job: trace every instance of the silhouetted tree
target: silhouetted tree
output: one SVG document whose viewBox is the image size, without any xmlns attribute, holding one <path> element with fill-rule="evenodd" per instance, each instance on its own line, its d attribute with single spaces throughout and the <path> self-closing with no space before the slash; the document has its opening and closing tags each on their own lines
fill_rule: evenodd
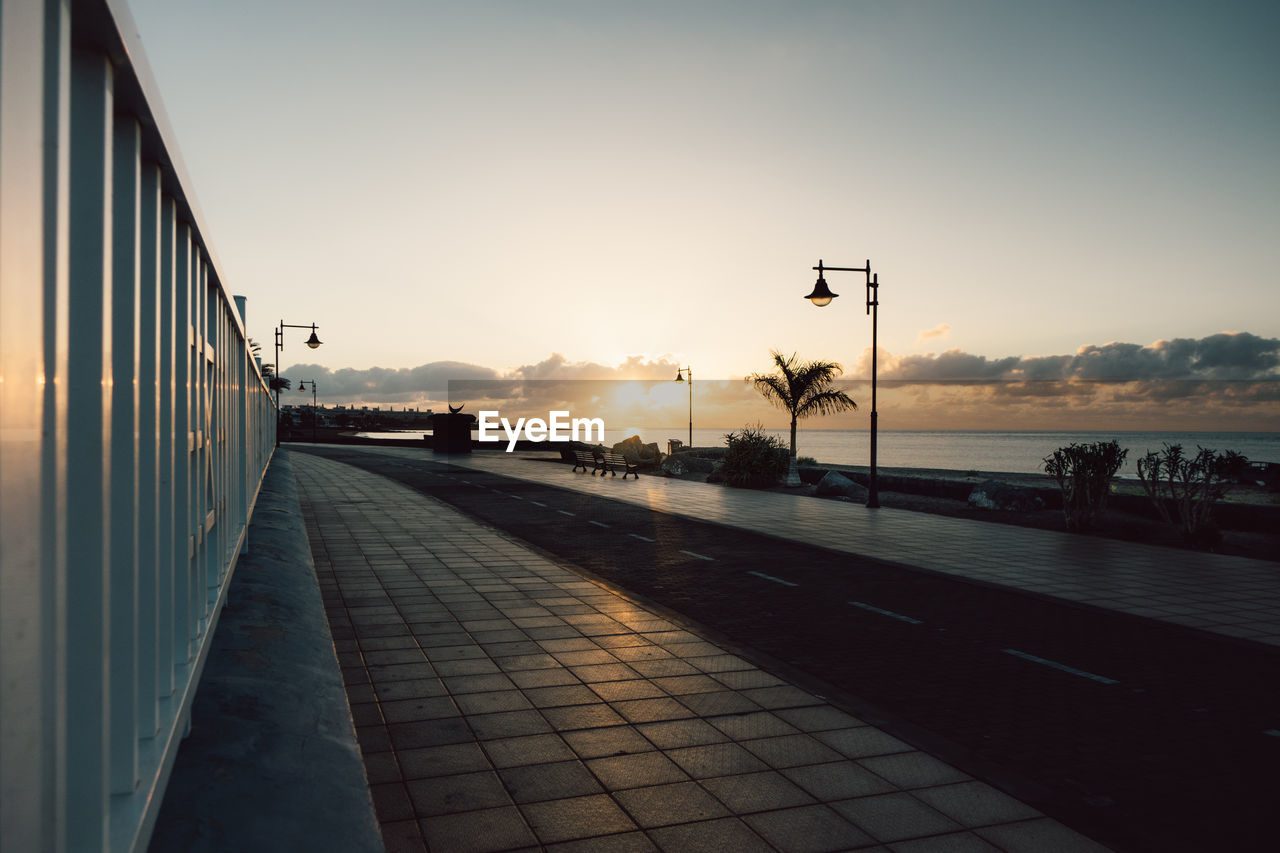
<svg viewBox="0 0 1280 853">
<path fill-rule="evenodd" d="M 777 371 L 770 374 L 752 374 L 751 379 L 754 386 L 767 400 L 790 413 L 790 458 L 796 458 L 796 432 L 798 419 L 816 415 L 823 415 L 857 409 L 857 404 L 845 392 L 829 387 L 842 372 L 842 367 L 837 363 L 821 361 L 799 362 L 795 353 L 788 357 L 775 350 L 771 354 Z"/>
</svg>

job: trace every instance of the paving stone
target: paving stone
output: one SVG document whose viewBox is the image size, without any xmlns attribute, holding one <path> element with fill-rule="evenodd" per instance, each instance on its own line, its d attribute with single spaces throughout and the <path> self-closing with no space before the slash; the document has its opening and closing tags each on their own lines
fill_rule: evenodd
<svg viewBox="0 0 1280 853">
<path fill-rule="evenodd" d="M 682 704 L 671 698 L 660 697 L 651 699 L 626 700 L 613 703 L 614 709 L 631 723 L 639 723 L 688 718 L 693 717 L 694 713 Z"/>
<path fill-rule="evenodd" d="M 611 791 L 688 780 L 686 774 L 674 763 L 659 751 L 619 756 L 603 757 L 586 761 L 586 767 Z"/>
<path fill-rule="evenodd" d="M 868 845 L 874 842 L 873 838 L 847 821 L 831 809 L 821 805 L 814 805 L 748 815 L 743 820 L 756 832 L 785 853 L 823 853 Z"/>
<path fill-rule="evenodd" d="M 980 782 L 971 781 L 962 783 L 922 789 L 912 792 L 921 800 L 967 827 L 976 827 L 1031 818 L 1040 817 L 1037 811 L 1008 795 Z"/>
<path fill-rule="evenodd" d="M 420 821 L 422 833 L 430 849 L 448 851 L 452 853 L 486 853 L 499 850 L 512 850 L 524 846 L 536 846 L 537 839 L 518 810 L 511 806 L 427 818 Z"/>
<path fill-rule="evenodd" d="M 574 839 L 591 838 L 595 836 L 613 834 L 637 828 L 634 823 L 611 798 L 605 795 L 592 795 L 582 797 L 527 804 L 519 807 L 540 841 L 545 844 Z"/>
<path fill-rule="evenodd" d="M 682 782 L 618 791 L 614 796 L 640 827 L 647 828 L 699 821 L 725 816 L 729 814 L 723 804 L 694 782 Z"/>
<path fill-rule="evenodd" d="M 524 690 L 524 695 L 535 706 L 541 708 L 549 708 L 579 705 L 598 704 L 599 698 L 595 692 L 580 683 L 574 678 L 572 684 L 548 687 L 537 687 Z"/>
<path fill-rule="evenodd" d="M 924 752 L 908 752 L 862 759 L 858 763 L 902 789 L 909 789 L 941 785 L 969 780 L 968 775 Z"/>
<path fill-rule="evenodd" d="M 635 728 L 660 749 L 672 749 L 727 741 L 726 736 L 722 732 L 700 719 L 688 719 L 641 724 Z"/>
<path fill-rule="evenodd" d="M 549 732 L 553 729 L 535 709 L 523 710 L 468 716 L 467 721 L 478 739 L 483 741 L 500 738 L 505 738 Z"/>
<path fill-rule="evenodd" d="M 614 835 L 602 836 L 550 845 L 544 849 L 549 853 L 656 853 L 660 849 L 642 832 L 628 832 Z"/>
<path fill-rule="evenodd" d="M 832 808 L 856 825 L 880 841 L 896 841 L 950 832 L 962 829 L 959 824 L 906 793 L 892 793 L 876 796 L 872 796 L 831 804 Z"/>
<path fill-rule="evenodd" d="M 631 726 L 619 726 L 599 729 L 592 729 L 566 732 L 562 735 L 564 740 L 582 759 L 642 753 L 655 750 L 653 744 Z"/>
<path fill-rule="evenodd" d="M 736 814 L 741 814 L 811 804 L 815 799 L 776 771 L 763 772 L 724 776 L 705 780 L 701 783 Z"/>
<path fill-rule="evenodd" d="M 736 818 L 727 818 L 710 821 L 684 824 L 650 830 L 649 834 L 662 850 L 668 853 L 724 853 L 729 850 L 735 853 L 772 853 L 776 848 L 766 842 L 741 820 Z"/>
<path fill-rule="evenodd" d="M 460 712 L 449 697 L 430 697 L 381 702 L 381 714 L 389 724 L 438 719 L 459 716 Z"/>
<path fill-rule="evenodd" d="M 975 830 L 977 834 L 1008 853 L 1037 853 L 1050 850 L 1060 853 L 1106 853 L 1109 849 L 1047 818 L 1041 818 L 1026 821 L 985 827 Z"/>
<path fill-rule="evenodd" d="M 705 779 L 727 775 L 764 770 L 768 769 L 766 765 L 748 751 L 733 743 L 718 743 L 671 750 L 666 754 L 691 776 L 697 779 Z"/>
<path fill-rule="evenodd" d="M 406 783 L 417 816 L 424 817 L 511 805 L 511 799 L 497 774 L 492 771 L 483 771 L 415 780 Z"/>
<path fill-rule="evenodd" d="M 849 758 L 861 758 L 889 754 L 915 751 L 911 746 L 873 727 L 865 726 L 856 728 L 820 732 L 814 733 L 813 737 Z"/>
<path fill-rule="evenodd" d="M 626 724 L 625 720 L 607 704 L 603 703 L 585 705 L 576 705 L 563 707 L 543 708 L 542 714 L 555 730 L 562 732 L 579 729 L 591 729 Z"/>
<path fill-rule="evenodd" d="M 958 832 L 892 843 L 887 846 L 894 853 L 999 853 L 999 849 L 971 832 Z M 1035 853 L 1045 853 L 1055 847 L 1034 848 Z"/>
<path fill-rule="evenodd" d="M 542 734 L 529 736 L 487 741 L 483 743 L 483 748 L 496 768 L 503 768 L 533 764 L 554 762 L 575 759 L 575 755 L 557 734 Z"/>
<path fill-rule="evenodd" d="M 893 791 L 894 786 L 881 777 L 850 761 L 845 761 L 783 769 L 781 773 L 818 799 L 827 802 L 843 799 Z"/>
<path fill-rule="evenodd" d="M 520 690 L 481 693 L 464 694 L 453 698 L 454 703 L 463 715 L 484 714 L 529 709 L 533 706 Z"/>
<path fill-rule="evenodd" d="M 414 817 L 413 807 L 405 784 L 398 782 L 370 785 L 370 792 L 372 796 L 374 806 L 380 822 L 390 822 Z"/>
<path fill-rule="evenodd" d="M 404 778 L 409 780 L 413 779 L 456 774 L 489 769 L 490 765 L 485 754 L 478 744 L 471 742 L 460 743 L 402 750 L 394 754 L 397 760 Z"/>
<path fill-rule="evenodd" d="M 599 783 L 583 763 L 576 761 L 567 761 L 548 764 L 529 765 L 502 769 L 500 775 L 515 802 L 520 803 L 569 798 L 599 793 L 603 790 Z"/>
<path fill-rule="evenodd" d="M 382 839 L 387 853 L 428 853 L 425 843 L 422 837 L 420 825 L 417 820 L 406 820 L 383 822 L 381 828 Z"/>
<path fill-rule="evenodd" d="M 762 739 L 738 741 L 743 746 L 770 766 L 776 768 L 782 768 L 822 763 L 826 761 L 839 761 L 843 756 L 809 736 L 801 734 L 794 734 Z"/>
</svg>

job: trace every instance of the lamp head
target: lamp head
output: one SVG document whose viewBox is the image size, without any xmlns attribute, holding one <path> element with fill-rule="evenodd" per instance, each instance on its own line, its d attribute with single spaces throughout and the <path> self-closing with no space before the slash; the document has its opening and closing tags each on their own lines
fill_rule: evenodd
<svg viewBox="0 0 1280 853">
<path fill-rule="evenodd" d="M 831 292 L 823 276 L 823 269 L 821 260 L 818 267 L 819 271 L 819 276 L 815 284 L 812 292 L 805 297 L 811 301 L 815 306 L 823 307 L 829 304 L 838 294 Z"/>
<path fill-rule="evenodd" d="M 306 343 L 307 347 L 314 349 L 319 347 L 322 343 L 318 338 L 316 332 L 316 327 L 313 323 L 312 328 L 312 332 Z"/>
<path fill-rule="evenodd" d="M 677 374 L 674 380 L 676 382 L 685 382 L 683 375 L 683 369 L 678 369 Z"/>
</svg>

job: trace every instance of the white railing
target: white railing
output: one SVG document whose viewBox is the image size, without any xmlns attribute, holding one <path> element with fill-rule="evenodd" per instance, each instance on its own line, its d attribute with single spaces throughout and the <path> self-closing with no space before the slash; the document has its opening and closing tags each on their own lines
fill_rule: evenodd
<svg viewBox="0 0 1280 853">
<path fill-rule="evenodd" d="M 211 639 L 275 439 L 276 411 L 246 342 L 243 311 L 227 294 L 127 9 L 121 0 L 0 0 L 0 848 L 6 851 L 145 850 Z"/>
</svg>

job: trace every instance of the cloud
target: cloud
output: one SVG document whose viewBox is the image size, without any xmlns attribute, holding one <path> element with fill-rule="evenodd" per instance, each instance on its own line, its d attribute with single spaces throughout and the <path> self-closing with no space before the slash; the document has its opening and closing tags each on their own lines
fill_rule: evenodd
<svg viewBox="0 0 1280 853">
<path fill-rule="evenodd" d="M 410 368 L 331 369 L 313 364 L 296 364 L 283 371 L 284 376 L 294 381 L 317 380 L 320 396 L 327 401 L 366 404 L 389 403 L 439 403 L 449 399 L 516 399 L 545 407 L 581 397 L 590 382 L 617 382 L 621 380 L 671 381 L 676 374 L 676 362 L 633 355 L 614 367 L 593 362 L 572 362 L 559 353 L 553 353 L 538 363 L 523 365 L 504 373 L 489 367 L 459 361 L 436 361 Z"/>
<path fill-rule="evenodd" d="M 947 323 L 943 323 L 930 329 L 922 330 L 918 335 L 915 344 L 919 346 L 926 341 L 936 338 L 948 338 L 951 327 Z"/>
<path fill-rule="evenodd" d="M 879 375 L 883 379 L 922 382 L 984 383 L 989 382 L 1066 381 L 1138 382 L 1156 380 L 1280 380 L 1280 339 L 1262 337 L 1245 332 L 1225 332 L 1198 339 L 1183 338 L 1156 341 L 1149 345 L 1115 342 L 1080 347 L 1074 355 L 991 358 L 954 349 L 938 354 L 895 356 L 881 349 Z M 865 354 L 858 367 L 865 373 L 870 365 Z"/>
<path fill-rule="evenodd" d="M 437 361 L 410 368 L 395 369 L 376 367 L 361 369 L 345 368 L 333 371 L 328 368 L 312 364 L 298 364 L 282 371 L 282 375 L 294 381 L 317 380 L 320 395 L 328 400 L 347 400 L 366 402 L 397 402 L 431 398 L 441 399 L 448 389 L 450 380 L 467 379 L 495 379 L 500 375 L 497 371 L 483 366 L 453 361 Z"/>
</svg>

